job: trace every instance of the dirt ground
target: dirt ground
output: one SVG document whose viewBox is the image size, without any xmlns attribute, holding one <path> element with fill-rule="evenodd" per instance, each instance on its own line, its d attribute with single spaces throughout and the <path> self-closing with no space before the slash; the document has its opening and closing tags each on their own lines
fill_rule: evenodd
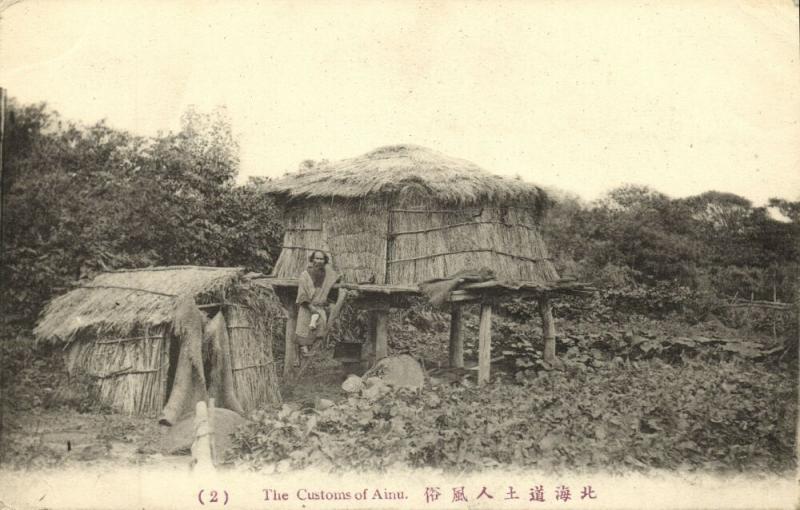
<svg viewBox="0 0 800 510">
<path fill-rule="evenodd" d="M 166 432 L 152 419 L 112 414 L 102 415 L 65 410 L 45 410 L 36 412 L 17 412 L 4 417 L 2 444 L 2 464 L 21 469 L 35 469 L 59 466 L 94 466 L 99 464 L 152 465 L 165 465 L 186 464 L 188 457 L 162 454 L 161 442 Z"/>
<path fill-rule="evenodd" d="M 114 413 L 81 412 L 62 406 L 36 405 L 21 409 L 16 406 L 4 405 L 0 438 L 0 465 L 14 469 L 38 469 L 51 467 L 102 466 L 128 466 L 143 465 L 161 468 L 189 468 L 190 452 L 178 456 L 167 452 L 169 428 L 157 424 L 155 418 L 122 415 Z M 312 404 L 320 398 L 337 401 L 345 397 L 340 385 L 350 371 L 357 367 L 346 367 L 333 359 L 331 349 L 316 354 L 299 378 L 281 384 L 282 401 Z M 25 393 L 25 397 L 37 403 L 46 398 Z M 50 388 L 30 389 L 28 391 L 37 394 Z"/>
</svg>

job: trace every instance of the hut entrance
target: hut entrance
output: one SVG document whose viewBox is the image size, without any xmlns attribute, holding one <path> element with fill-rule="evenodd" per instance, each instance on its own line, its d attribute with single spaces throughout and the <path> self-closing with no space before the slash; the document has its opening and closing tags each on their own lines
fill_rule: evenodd
<svg viewBox="0 0 800 510">
<path fill-rule="evenodd" d="M 265 347 L 270 343 L 258 321 L 258 313 L 246 305 L 234 303 L 200 305 L 203 322 L 202 330 L 196 332 L 179 328 L 182 337 L 173 337 L 170 350 L 170 365 L 174 368 L 169 375 L 167 398 L 160 421 L 165 424 L 172 424 L 184 414 L 192 412 L 196 401 L 213 397 L 219 406 L 242 414 L 268 402 L 279 402 L 280 397 L 277 391 L 277 384 L 268 387 L 265 382 L 274 381 L 274 364 L 269 351 Z M 200 333 L 202 338 L 195 338 L 195 333 Z"/>
<path fill-rule="evenodd" d="M 234 390 L 229 332 L 225 315 L 222 305 L 216 304 L 197 307 L 192 300 L 182 300 L 177 306 L 170 346 L 170 370 L 168 374 L 166 401 L 159 421 L 163 424 L 172 425 L 183 416 L 193 412 L 196 402 L 214 397 L 218 406 L 240 413 L 244 412 Z"/>
</svg>

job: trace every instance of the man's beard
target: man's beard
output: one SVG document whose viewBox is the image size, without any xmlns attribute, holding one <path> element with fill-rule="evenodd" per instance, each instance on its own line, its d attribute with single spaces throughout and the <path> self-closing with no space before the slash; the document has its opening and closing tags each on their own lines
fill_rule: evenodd
<svg viewBox="0 0 800 510">
<path fill-rule="evenodd" d="M 325 274 L 324 266 L 322 267 L 318 267 L 314 264 L 309 270 L 310 276 L 315 287 L 321 287 L 324 280 Z"/>
</svg>

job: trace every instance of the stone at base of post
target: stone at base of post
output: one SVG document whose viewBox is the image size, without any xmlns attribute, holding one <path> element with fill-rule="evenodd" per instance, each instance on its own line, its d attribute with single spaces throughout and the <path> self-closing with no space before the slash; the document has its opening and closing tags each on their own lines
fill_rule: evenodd
<svg viewBox="0 0 800 510">
<path fill-rule="evenodd" d="M 488 383 L 490 378 L 491 358 L 491 333 L 492 311 L 492 306 L 490 302 L 485 302 L 481 304 L 480 312 L 479 331 L 479 356 L 478 385 Z"/>
<path fill-rule="evenodd" d="M 449 354 L 449 366 L 452 368 L 464 368 L 463 332 L 462 323 L 462 311 L 461 306 L 457 304 L 453 304 L 451 310 L 450 331 Z"/>
</svg>

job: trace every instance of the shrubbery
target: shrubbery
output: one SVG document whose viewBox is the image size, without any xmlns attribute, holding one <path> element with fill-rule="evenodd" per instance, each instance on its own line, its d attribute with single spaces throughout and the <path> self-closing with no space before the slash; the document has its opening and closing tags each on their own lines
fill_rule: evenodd
<svg viewBox="0 0 800 510">
<path fill-rule="evenodd" d="M 180 132 L 144 138 L 108 127 L 103 121 L 89 127 L 66 121 L 44 105 L 22 106 L 12 101 L 4 139 L 4 196 L 8 198 L 3 211 L 2 297 L 4 317 L 29 327 L 48 299 L 68 289 L 75 281 L 106 269 L 189 264 L 220 266 L 243 266 L 255 271 L 269 271 L 280 250 L 281 223 L 274 202 L 258 190 L 257 182 L 242 186 L 234 185 L 238 169 L 238 148 L 223 109 L 207 115 L 187 110 Z"/>
<path fill-rule="evenodd" d="M 792 378 L 752 363 L 722 362 L 712 372 L 704 362 L 694 361 L 674 366 L 655 359 L 567 372 L 538 372 L 517 385 L 501 381 L 479 389 L 467 384 L 444 385 L 419 391 L 400 389 L 377 400 L 354 396 L 323 411 L 285 404 L 281 411 L 259 411 L 253 424 L 236 434 L 234 462 L 254 469 L 283 471 L 311 466 L 329 471 L 382 470 L 399 467 L 433 466 L 449 471 L 468 471 L 503 466 L 542 469 L 593 469 L 611 473 L 650 468 L 726 471 L 749 470 L 787 472 L 795 468 L 794 451 L 797 390 Z"/>
</svg>

